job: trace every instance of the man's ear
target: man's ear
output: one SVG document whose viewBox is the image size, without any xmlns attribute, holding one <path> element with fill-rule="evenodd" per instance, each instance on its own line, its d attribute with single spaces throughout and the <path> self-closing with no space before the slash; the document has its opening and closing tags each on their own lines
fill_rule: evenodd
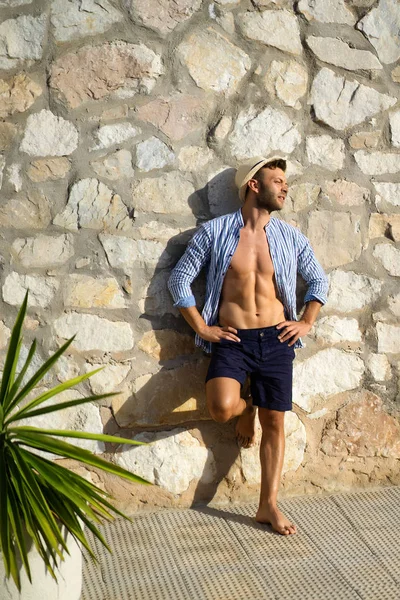
<svg viewBox="0 0 400 600">
<path fill-rule="evenodd" d="M 250 189 L 254 192 L 258 193 L 259 191 L 259 182 L 255 179 L 250 179 L 248 182 L 248 189 Z"/>
</svg>

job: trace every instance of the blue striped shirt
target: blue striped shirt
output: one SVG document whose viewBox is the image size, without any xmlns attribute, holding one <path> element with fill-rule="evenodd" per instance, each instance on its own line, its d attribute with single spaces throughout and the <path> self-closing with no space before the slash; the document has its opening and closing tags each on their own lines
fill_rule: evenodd
<svg viewBox="0 0 400 600">
<path fill-rule="evenodd" d="M 190 285 L 204 266 L 207 270 L 205 304 L 201 315 L 208 326 L 218 324 L 219 302 L 224 278 L 240 238 L 240 230 L 244 225 L 241 209 L 236 212 L 213 219 L 201 225 L 190 240 L 185 252 L 174 268 L 168 282 L 168 286 L 174 301 L 174 306 L 181 307 L 195 306 L 196 302 Z M 278 218 L 272 217 L 264 228 L 275 273 L 275 277 L 280 299 L 283 303 L 286 320 L 297 320 L 296 307 L 296 291 L 297 271 L 309 285 L 303 302 L 318 300 L 323 304 L 327 302 L 328 280 L 320 264 L 317 260 L 307 237 L 297 228 Z M 207 352 L 211 352 L 211 343 L 202 339 L 196 333 L 196 345 L 201 347 Z M 300 338 L 295 342 L 294 347 L 305 347 Z"/>
</svg>

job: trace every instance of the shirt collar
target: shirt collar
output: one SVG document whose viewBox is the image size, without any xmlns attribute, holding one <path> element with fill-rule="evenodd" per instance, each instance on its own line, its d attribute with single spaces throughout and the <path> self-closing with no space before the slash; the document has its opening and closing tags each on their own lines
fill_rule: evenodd
<svg viewBox="0 0 400 600">
<path fill-rule="evenodd" d="M 244 226 L 244 222 L 241 208 L 235 212 L 235 221 L 238 227 L 239 228 L 245 227 Z M 270 216 L 270 218 L 269 222 L 265 225 L 264 230 L 266 230 L 271 224 L 274 220 L 274 219 L 275 218 Z"/>
</svg>

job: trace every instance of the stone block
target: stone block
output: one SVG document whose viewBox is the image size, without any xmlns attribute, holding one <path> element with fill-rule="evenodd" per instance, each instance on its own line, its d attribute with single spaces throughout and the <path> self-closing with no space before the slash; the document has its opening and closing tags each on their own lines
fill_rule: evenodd
<svg viewBox="0 0 400 600">
<path fill-rule="evenodd" d="M 324 62 L 349 70 L 359 70 L 382 69 L 382 65 L 374 54 L 365 50 L 354 49 L 348 44 L 339 39 L 335 38 L 312 36 L 307 37 L 307 44 L 318 58 Z"/>
<path fill-rule="evenodd" d="M 373 256 L 379 260 L 382 264 L 384 268 L 388 271 L 390 275 L 400 277 L 400 250 L 393 245 L 389 243 L 383 243 L 376 245 L 373 251 Z"/>
<path fill-rule="evenodd" d="M 40 112 L 29 115 L 27 121 L 23 139 L 20 146 L 20 151 L 25 152 L 32 156 L 62 156 L 72 154 L 76 149 L 78 145 L 78 130 L 73 123 L 55 115 L 49 110 L 43 108 Z M 45 130 L 46 135 L 42 135 Z"/>
<path fill-rule="evenodd" d="M 306 138 L 306 149 L 308 161 L 312 164 L 315 164 L 329 170 L 334 171 L 342 169 L 345 158 L 345 149 L 343 140 L 334 138 L 328 135 L 322 135 L 320 136 L 310 136 Z"/>
<path fill-rule="evenodd" d="M 400 206 L 400 183 L 378 183 L 374 182 L 374 186 L 379 195 L 376 196 L 376 203 L 378 208 L 385 202 L 392 205 L 396 206 Z"/>
<path fill-rule="evenodd" d="M 353 182 L 339 179 L 340 180 L 328 181 L 323 183 L 323 192 L 342 206 L 364 206 L 370 201 L 370 191 L 367 189 L 360 186 Z"/>
<path fill-rule="evenodd" d="M 302 65 L 295 61 L 276 61 L 272 61 L 264 78 L 264 82 L 266 89 L 271 96 L 277 98 L 282 101 L 285 105 L 293 107 L 297 110 L 301 110 L 301 104 L 299 101 L 305 94 L 307 90 L 308 76 L 307 69 Z"/>
<path fill-rule="evenodd" d="M 314 109 L 316 119 L 338 130 L 343 130 L 363 122 L 368 118 L 391 107 L 398 101 L 390 95 L 380 93 L 373 88 L 362 84 L 355 80 L 347 79 L 327 68 L 322 68 L 314 79 L 311 92 L 311 103 Z"/>
<path fill-rule="evenodd" d="M 242 34 L 246 37 L 252 40 L 261 42 L 269 46 L 275 47 L 292 54 L 298 55 L 302 55 L 302 47 L 300 37 L 300 31 L 298 21 L 296 15 L 286 10 L 268 10 L 260 12 L 246 12 L 238 15 L 238 21 Z"/>
<path fill-rule="evenodd" d="M 174 429 L 167 432 L 144 432 L 136 435 L 133 439 L 148 444 L 134 447 L 127 445 L 120 446 L 116 459 L 117 464 L 176 495 L 180 495 L 188 489 L 192 481 L 200 481 L 204 483 L 211 483 L 216 475 L 216 468 L 214 456 L 211 450 L 204 447 L 190 432 L 183 429 Z"/>
<path fill-rule="evenodd" d="M 352 134 L 349 138 L 349 143 L 352 148 L 357 150 L 360 149 L 372 149 L 377 147 L 381 139 L 382 131 L 373 131 L 371 132 L 359 132 Z"/>
<path fill-rule="evenodd" d="M 6 278 L 2 289 L 4 301 L 13 306 L 20 306 L 24 299 L 27 290 L 29 290 L 29 299 L 28 303 L 30 307 L 35 307 L 46 308 L 51 304 L 58 289 L 60 284 L 58 280 L 54 278 L 31 275 L 21 275 L 15 272 L 11 272 Z"/>
<path fill-rule="evenodd" d="M 22 15 L 14 19 L 9 19 L 3 20 L 0 24 L 0 69 L 12 69 L 20 67 L 24 64 L 29 67 L 37 60 L 42 59 L 44 41 L 47 27 L 47 15 L 44 13 L 36 17 L 29 15 Z"/>
<path fill-rule="evenodd" d="M 45 429 L 72 430 L 75 431 L 84 431 L 92 433 L 103 433 L 103 426 L 101 420 L 98 406 L 93 403 L 87 403 L 80 406 L 70 407 L 58 412 L 57 411 L 35 417 L 23 419 L 18 423 L 22 426 L 33 426 Z M 76 438 L 66 438 L 60 437 L 58 439 L 90 451 L 96 454 L 102 454 L 105 448 L 104 443 L 93 440 L 88 440 Z M 40 406 L 46 406 L 69 401 L 83 397 L 77 390 L 66 390 Z M 42 453 L 46 458 L 50 458 L 49 453 Z M 56 458 L 55 454 L 52 458 Z"/>
<path fill-rule="evenodd" d="M 393 296 L 389 296 L 388 301 L 388 306 L 391 312 L 395 315 L 399 317 L 400 317 L 400 293 L 397 293 L 399 294 Z"/>
<path fill-rule="evenodd" d="M 400 6 L 397 0 L 380 0 L 380 2 L 357 23 L 357 28 L 361 30 L 365 36 L 376 50 L 380 61 L 385 64 L 390 64 L 396 61 L 400 58 L 400 41 L 398 33 L 400 26 Z"/>
<path fill-rule="evenodd" d="M 136 154 L 137 154 L 136 165 L 140 170 L 147 172 L 156 169 L 161 169 L 166 166 L 172 166 L 174 163 L 176 158 L 174 152 L 163 142 L 154 136 L 137 145 Z"/>
<path fill-rule="evenodd" d="M 304 410 L 309 413 L 321 408 L 332 396 L 348 390 L 352 390 L 360 386 L 365 367 L 361 358 L 355 354 L 337 349 L 330 348 L 322 350 L 305 360 L 294 364 L 293 402 Z"/>
<path fill-rule="evenodd" d="M 125 178 L 134 179 L 134 171 L 132 167 L 132 155 L 128 150 L 122 149 L 111 154 L 91 162 L 91 165 L 96 174 L 104 178 L 115 181 Z"/>
<path fill-rule="evenodd" d="M 14 260 L 18 260 L 25 268 L 38 267 L 44 268 L 58 266 L 66 263 L 74 254 L 73 238 L 71 234 L 60 235 L 56 237 L 43 235 L 42 234 L 32 238 L 17 238 L 13 243 L 11 247 L 11 253 Z"/>
<path fill-rule="evenodd" d="M 0 119 L 7 118 L 15 114 L 24 112 L 30 108 L 41 95 L 43 91 L 41 86 L 25 73 L 20 73 L 8 80 L 0 79 Z"/>
<path fill-rule="evenodd" d="M 186 356 L 194 353 L 195 349 L 194 340 L 192 336 L 179 333 L 173 330 L 166 329 L 162 330 L 153 330 L 146 332 L 138 344 L 138 348 L 147 354 L 159 361 L 167 361 L 182 356 Z"/>
<path fill-rule="evenodd" d="M 109 308 L 113 309 L 126 307 L 125 299 L 116 279 L 112 277 L 105 278 L 103 277 L 93 277 L 81 274 L 71 274 L 66 277 L 63 284 L 64 305 L 68 307 L 87 308 Z"/>
<path fill-rule="evenodd" d="M 98 141 L 89 149 L 93 151 L 104 149 L 117 144 L 121 144 L 141 134 L 141 130 L 137 127 L 128 122 L 119 123 L 100 126 L 94 133 L 94 138 Z"/>
<path fill-rule="evenodd" d="M 366 364 L 367 367 L 375 381 L 384 381 L 389 379 L 391 374 L 390 364 L 385 354 L 372 354 L 367 357 Z"/>
<path fill-rule="evenodd" d="M 387 353 L 400 354 L 400 326 L 386 323 L 379 322 L 376 324 L 376 328 L 378 339 L 378 353 Z"/>
<path fill-rule="evenodd" d="M 167 97 L 159 97 L 136 109 L 137 118 L 150 123 L 159 129 L 172 140 L 179 141 L 188 135 L 197 131 L 203 127 L 206 116 L 207 98 L 202 96 L 195 96 L 181 93 L 177 93 Z"/>
<path fill-rule="evenodd" d="M 385 152 L 370 152 L 363 150 L 358 150 L 354 155 L 357 164 L 363 173 L 371 175 L 377 175 L 397 173 L 400 169 L 400 154 Z"/>
<path fill-rule="evenodd" d="M 194 194 L 195 190 L 193 184 L 190 179 L 177 171 L 173 171 L 164 174 L 156 178 L 148 178 L 140 180 L 133 184 L 132 195 L 132 205 L 136 211 L 140 212 L 162 214 L 172 214 L 191 215 L 193 214 L 188 201 Z"/>
<path fill-rule="evenodd" d="M 123 5 L 134 23 L 139 23 L 163 35 L 166 35 L 173 31 L 177 26 L 191 18 L 194 13 L 199 10 L 201 4 L 201 0 L 177 0 L 173 2 L 169 0 L 158 0 L 156 3 L 145 0 L 123 0 Z"/>
<path fill-rule="evenodd" d="M 131 232 L 133 229 L 133 223 L 127 207 L 122 201 L 120 196 L 116 194 L 103 183 L 95 178 L 87 178 L 79 181 L 72 186 L 68 199 L 66 207 L 63 212 L 56 215 L 53 221 L 54 224 L 72 231 L 77 231 L 81 228 L 92 229 L 102 231 L 108 231 L 117 230 L 123 232 Z"/>
<path fill-rule="evenodd" d="M 45 229 L 51 223 L 51 214 L 49 201 L 37 188 L 32 190 L 22 193 L 16 197 L 4 202 L 0 207 L 0 225 L 5 228 L 20 229 Z"/>
<path fill-rule="evenodd" d="M 72 312 L 64 314 L 56 319 L 53 324 L 55 334 L 60 338 L 66 340 L 76 335 L 71 347 L 83 352 L 93 350 L 99 350 L 105 352 L 123 352 L 132 349 L 134 344 L 132 330 L 129 324 L 125 322 L 110 321 L 92 314 L 83 314 Z"/>
<path fill-rule="evenodd" d="M 98 46 L 85 46 L 73 52 L 64 54 L 55 61 L 51 68 L 50 87 L 66 101 L 70 108 L 75 108 L 88 101 L 105 99 L 110 96 L 118 98 L 130 98 L 138 93 L 149 94 L 164 70 L 160 56 L 143 44 L 133 44 L 118 40 L 109 43 L 107 42 Z"/>
<path fill-rule="evenodd" d="M 14 140 L 17 134 L 17 128 L 14 124 L 6 122 L 0 122 L 0 153 L 6 150 L 10 147 Z M 0 165 L 0 189 L 1 187 L 1 171 L 5 167 Z M 1 162 L 4 158 L 0 160 Z"/>
<path fill-rule="evenodd" d="M 359 310 L 368 305 L 376 301 L 379 297 L 383 283 L 378 279 L 351 271 L 334 270 L 328 276 L 330 284 L 329 287 L 329 306 L 334 310 L 343 313 Z"/>
<path fill-rule="evenodd" d="M 39 159 L 31 162 L 27 170 L 27 174 L 30 180 L 36 183 L 47 181 L 53 181 L 63 179 L 71 169 L 71 162 L 65 157 L 59 157 L 55 158 L 51 158 Z"/>
<path fill-rule="evenodd" d="M 303 210 L 312 205 L 317 200 L 321 190 L 320 186 L 310 183 L 303 183 L 296 185 L 290 185 L 288 195 L 285 203 L 291 203 L 290 209 L 296 212 Z"/>
<path fill-rule="evenodd" d="M 333 212 L 325 210 L 309 212 L 307 233 L 318 259 L 324 268 L 328 268 L 340 266 L 354 261 L 361 255 L 362 249 L 362 242 L 360 230 L 360 220 L 357 216 L 347 212 Z"/>
<path fill-rule="evenodd" d="M 235 184 L 234 179 L 236 171 L 228 166 L 224 166 L 216 172 L 209 175 L 207 189 L 208 199 L 210 211 L 213 217 L 221 216 L 239 209 L 242 203 L 239 199 L 238 190 Z"/>
<path fill-rule="evenodd" d="M 206 90 L 231 94 L 236 90 L 240 82 L 250 68 L 251 64 L 250 57 L 238 47 L 233 45 L 227 38 L 211 28 L 192 32 L 178 47 L 177 52 L 180 59 L 187 67 L 191 76 L 199 87 Z"/>
<path fill-rule="evenodd" d="M 273 151 L 281 151 L 284 153 L 290 153 L 301 143 L 301 137 L 297 125 L 287 114 L 272 107 L 268 107 L 259 112 L 253 105 L 248 108 L 241 111 L 236 120 L 234 129 L 229 138 L 229 143 L 232 154 L 238 159 L 243 159 L 258 155 L 267 155 Z"/>
<path fill-rule="evenodd" d="M 394 147 L 400 148 L 400 111 L 396 111 L 398 112 L 391 113 L 389 117 L 390 125 L 391 142 Z"/>
<path fill-rule="evenodd" d="M 397 242 L 400 241 L 400 214 L 393 214 L 389 215 L 384 213 L 373 213 L 370 215 L 369 228 L 369 238 L 373 239 L 377 237 L 387 237 Z"/>
<path fill-rule="evenodd" d="M 96 363 L 91 364 L 86 362 L 85 369 L 86 373 L 90 372 L 99 368 L 103 369 L 90 377 L 89 381 L 91 389 L 94 394 L 114 393 L 120 386 L 130 371 L 130 365 L 109 363 L 108 364 Z"/>
<path fill-rule="evenodd" d="M 313 326 L 312 334 L 316 339 L 329 344 L 333 344 L 345 342 L 355 342 L 357 343 L 362 341 L 362 337 L 358 322 L 355 318 L 341 318 L 335 315 L 321 318 Z"/>
<path fill-rule="evenodd" d="M 366 390 L 362 390 L 348 395 L 349 402 L 338 411 L 336 419 L 331 421 L 323 436 L 321 446 L 322 451 L 329 456 L 389 457 L 400 459 L 400 423 L 396 418 L 387 414 L 384 410 L 382 400 L 376 395 Z"/>
<path fill-rule="evenodd" d="M 59 43 L 76 40 L 82 37 L 92 36 L 106 32 L 114 24 L 122 21 L 124 17 L 122 13 L 114 8 L 107 0 L 87 0 L 83 3 L 77 3 L 72 0 L 54 0 L 51 4 L 51 12 L 50 19 L 55 40 Z"/>
<path fill-rule="evenodd" d="M 210 419 L 206 406 L 204 381 L 209 360 L 202 360 L 172 369 L 163 369 L 157 373 L 142 375 L 134 380 L 132 387 L 132 395 L 128 399 L 115 398 L 112 403 L 114 416 L 120 427 L 149 426 L 154 426 L 183 423 L 198 420 Z"/>
<path fill-rule="evenodd" d="M 354 25 L 356 20 L 355 16 L 352 12 L 346 5 L 345 0 L 300 0 L 298 4 L 298 9 L 309 21 L 313 21 L 313 20 L 324 23 L 336 23 Z"/>
<path fill-rule="evenodd" d="M 2 350 L 7 346 L 9 338 L 10 338 L 11 334 L 11 330 L 7 327 L 3 321 L 0 321 L 0 350 Z"/>
<path fill-rule="evenodd" d="M 196 174 L 207 166 L 213 161 L 215 161 L 215 155 L 210 149 L 197 146 L 191 146 L 187 147 L 183 147 L 180 151 L 178 157 L 178 162 L 180 170 L 196 173 Z"/>
</svg>

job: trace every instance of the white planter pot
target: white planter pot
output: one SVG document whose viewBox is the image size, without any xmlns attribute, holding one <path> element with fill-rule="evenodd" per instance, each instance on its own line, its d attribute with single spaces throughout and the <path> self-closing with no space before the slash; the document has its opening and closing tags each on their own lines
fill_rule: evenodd
<svg viewBox="0 0 400 600">
<path fill-rule="evenodd" d="M 60 567 L 56 572 L 57 582 L 51 577 L 33 544 L 28 552 L 28 556 L 32 577 L 32 583 L 30 583 L 24 568 L 20 568 L 21 584 L 21 592 L 18 591 L 12 579 L 6 579 L 3 560 L 0 552 L 0 600 L 79 600 L 82 588 L 82 555 L 80 547 L 71 535 L 64 531 L 63 534 L 66 540 L 70 554 L 64 553 L 64 561 L 59 563 Z"/>
</svg>

